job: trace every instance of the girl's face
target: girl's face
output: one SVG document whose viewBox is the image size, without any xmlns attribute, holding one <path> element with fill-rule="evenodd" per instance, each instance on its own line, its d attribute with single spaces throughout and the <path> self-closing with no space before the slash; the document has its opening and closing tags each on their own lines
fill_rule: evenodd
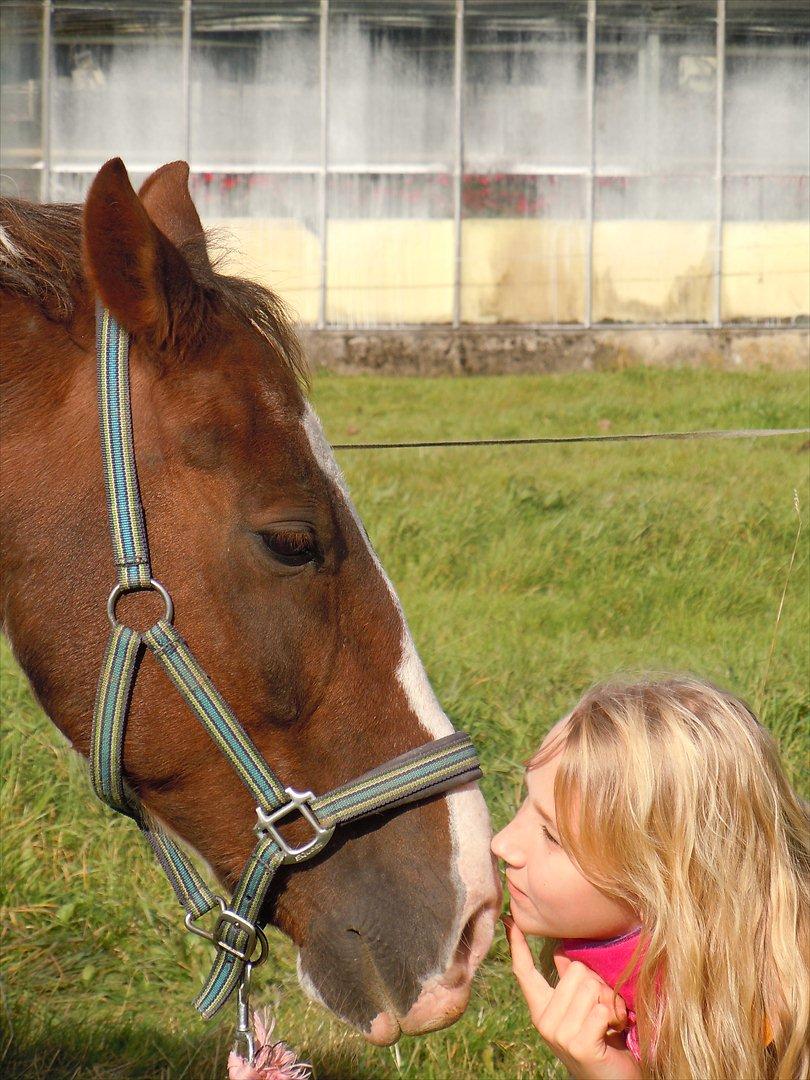
<svg viewBox="0 0 810 1080">
<path fill-rule="evenodd" d="M 510 823 L 493 838 L 492 847 L 494 854 L 506 863 L 505 874 L 511 898 L 510 909 L 514 921 L 524 934 L 555 938 L 581 938 L 608 939 L 627 933 L 639 926 L 641 920 L 626 903 L 607 896 L 583 876 L 561 845 L 555 817 L 554 782 L 559 762 L 559 754 L 540 766 L 526 771 L 527 797 Z M 546 743 L 557 730 L 556 726 L 547 736 Z"/>
</svg>

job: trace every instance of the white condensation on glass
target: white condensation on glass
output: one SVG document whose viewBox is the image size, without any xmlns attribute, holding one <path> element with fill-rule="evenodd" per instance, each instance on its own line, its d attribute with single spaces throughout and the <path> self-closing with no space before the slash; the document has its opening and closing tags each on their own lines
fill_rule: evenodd
<svg viewBox="0 0 810 1080">
<path fill-rule="evenodd" d="M 763 42 L 757 47 L 731 43 L 727 47 L 725 117 L 725 172 L 747 175 L 778 174 L 807 175 L 810 156 L 810 110 L 806 107 L 810 96 L 810 66 L 807 61 L 809 38 L 802 43 L 789 40 L 772 44 L 769 49 Z"/>
<path fill-rule="evenodd" d="M 528 4 L 524 20 L 513 19 L 506 27 L 498 18 L 475 17 L 474 10 L 466 17 L 464 133 L 465 156 L 468 168 L 509 170 L 516 164 L 548 168 L 588 167 L 586 66 L 585 61 L 587 5 L 579 0 L 566 6 L 567 14 L 554 20 L 540 19 Z"/>
<path fill-rule="evenodd" d="M 157 35 L 145 44 L 127 44 L 113 40 L 111 45 L 56 43 L 56 61 L 52 79 L 52 157 L 55 166 L 74 164 L 96 168 L 110 157 L 121 156 L 130 168 L 147 167 L 182 157 L 184 147 L 180 26 L 178 19 L 177 35 Z"/>
<path fill-rule="evenodd" d="M 329 159 L 330 165 L 374 165 L 439 163 L 449 171 L 453 163 L 453 33 L 452 6 L 447 4 L 447 18 L 431 30 L 410 31 L 407 38 L 384 25 L 349 17 L 331 16 L 329 50 L 329 86 L 330 106 Z"/>
<path fill-rule="evenodd" d="M 195 162 L 248 167 L 266 165 L 316 168 L 319 158 L 318 23 L 309 19 L 303 26 L 279 24 L 270 32 L 256 33 L 245 39 L 229 40 L 229 35 L 194 34 L 192 40 L 191 94 L 192 106 L 192 151 Z"/>
</svg>

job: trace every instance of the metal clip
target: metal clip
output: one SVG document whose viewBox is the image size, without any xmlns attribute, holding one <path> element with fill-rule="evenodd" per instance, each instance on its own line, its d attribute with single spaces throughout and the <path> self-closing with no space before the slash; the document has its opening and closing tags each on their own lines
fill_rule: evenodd
<svg viewBox="0 0 810 1080">
<path fill-rule="evenodd" d="M 312 857 L 328 842 L 334 832 L 334 826 L 322 826 L 310 804 L 314 801 L 315 795 L 310 791 L 301 792 L 289 787 L 285 789 L 290 801 L 271 812 L 267 812 L 261 807 L 256 808 L 258 822 L 254 829 L 259 839 L 269 835 L 284 854 L 283 863 L 296 863 Z M 286 843 L 274 824 L 290 813 L 297 810 L 304 817 L 314 831 L 314 836 L 306 843 L 298 847 L 294 847 Z"/>
<path fill-rule="evenodd" d="M 255 1039 L 253 1031 L 249 1005 L 252 966 L 249 962 L 245 967 L 238 986 L 237 997 L 237 1019 L 235 1039 L 233 1049 L 248 1061 L 249 1065 L 253 1063 L 255 1052 Z M 246 1052 L 242 1055 L 241 1046 L 242 1042 Z"/>
<path fill-rule="evenodd" d="M 222 897 L 214 897 L 220 908 L 220 914 L 212 933 L 195 925 L 195 918 L 191 911 L 187 913 L 184 920 L 186 928 L 191 932 L 211 942 L 219 949 L 227 953 L 247 966 L 257 966 L 266 960 L 268 949 L 267 939 L 262 929 L 228 909 Z M 225 939 L 225 933 L 229 927 L 246 934 L 246 942 L 241 949 L 229 944 Z M 253 956 L 257 943 L 259 947 L 259 956 Z"/>
</svg>

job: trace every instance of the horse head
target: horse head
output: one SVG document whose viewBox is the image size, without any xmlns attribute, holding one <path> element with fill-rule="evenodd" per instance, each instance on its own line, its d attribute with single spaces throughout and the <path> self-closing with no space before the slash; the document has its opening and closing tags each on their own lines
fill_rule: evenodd
<svg viewBox="0 0 810 1080">
<path fill-rule="evenodd" d="M 156 171 L 136 195 L 120 160 L 102 167 L 81 210 L 6 203 L 3 237 L 4 383 L 3 613 L 6 633 L 44 709 L 80 752 L 88 754 L 93 696 L 107 632 L 105 603 L 113 578 L 97 427 L 93 324 L 95 303 L 100 301 L 131 335 L 131 396 L 137 464 L 154 571 L 173 596 L 178 628 L 273 770 L 294 788 L 325 792 L 394 756 L 453 731 L 429 684 L 394 590 L 374 552 L 304 388 L 299 348 L 277 298 L 260 286 L 216 272 L 188 188 L 188 166 L 178 162 Z M 379 1044 L 451 1024 L 466 1007 L 473 973 L 490 945 L 500 894 L 489 850 L 488 813 L 475 784 L 435 799 L 348 827 L 314 860 L 278 874 L 263 914 L 299 947 L 299 977 L 306 991 Z M 149 653 L 144 655 L 133 694 L 124 748 L 126 779 L 152 814 L 197 852 L 220 880 L 232 887 L 254 844 L 255 804 Z M 118 604 L 121 620 L 144 629 L 160 614 L 154 593 L 134 593 Z"/>
</svg>

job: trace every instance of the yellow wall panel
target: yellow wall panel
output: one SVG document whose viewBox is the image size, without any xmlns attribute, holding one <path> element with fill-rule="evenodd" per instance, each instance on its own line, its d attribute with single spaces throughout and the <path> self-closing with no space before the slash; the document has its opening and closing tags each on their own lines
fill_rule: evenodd
<svg viewBox="0 0 810 1080">
<path fill-rule="evenodd" d="M 334 324 L 364 326 L 417 323 L 449 323 L 453 312 L 453 222 L 449 220 L 332 220 L 328 234 L 328 321 Z M 472 219 L 464 221 L 462 237 L 462 319 L 469 323 L 569 323 L 583 320 L 586 224 L 575 220 Z M 713 264 L 714 226 L 710 222 L 621 220 L 594 223 L 593 321 L 696 322 L 713 320 Z M 800 222 L 727 223 L 724 232 L 722 319 L 726 320 L 790 319 L 810 314 L 810 225 Z M 209 218 L 205 225 L 223 229 L 228 254 L 223 268 L 261 281 L 278 292 L 305 324 L 318 321 L 320 253 L 318 238 L 300 222 L 284 219 Z"/>
<path fill-rule="evenodd" d="M 792 318 L 810 314 L 810 226 L 806 222 L 731 222 L 725 224 L 723 234 L 722 319 L 727 320 L 753 320 L 773 318 Z"/>
<path fill-rule="evenodd" d="M 320 267 L 320 244 L 318 238 L 299 221 L 288 219 L 241 218 L 207 218 L 204 223 L 205 227 L 221 230 L 222 241 L 227 253 L 221 266 L 225 272 L 244 276 L 258 281 L 274 290 L 303 323 L 314 324 L 318 319 Z"/>
<path fill-rule="evenodd" d="M 453 288 L 453 222 L 449 220 L 380 219 L 362 220 L 337 219 L 329 222 L 327 237 L 328 278 L 327 283 L 327 318 L 332 324 L 369 325 L 391 323 L 446 323 L 452 320 Z"/>
<path fill-rule="evenodd" d="M 566 323 L 583 321 L 585 304 L 584 273 L 586 254 L 586 223 L 575 220 L 469 219 L 462 223 L 462 320 L 471 323 L 519 323 L 523 322 Z"/>
<path fill-rule="evenodd" d="M 715 230 L 712 222 L 618 220 L 595 222 L 593 246 L 593 321 L 666 322 L 691 322 L 710 321 L 713 317 L 713 253 Z"/>
</svg>

